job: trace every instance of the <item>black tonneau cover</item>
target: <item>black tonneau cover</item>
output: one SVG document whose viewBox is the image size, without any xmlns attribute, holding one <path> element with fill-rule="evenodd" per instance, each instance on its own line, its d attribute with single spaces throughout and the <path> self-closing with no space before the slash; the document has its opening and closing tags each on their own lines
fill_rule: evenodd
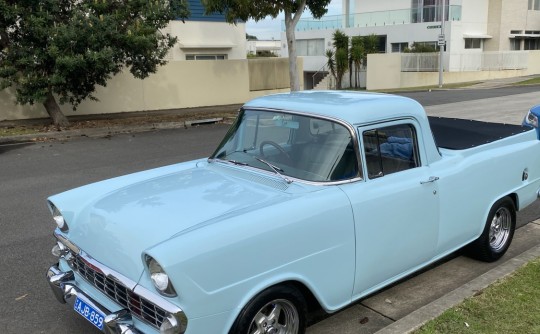
<svg viewBox="0 0 540 334">
<path fill-rule="evenodd" d="M 429 117 L 429 122 L 437 145 L 442 148 L 460 150 L 474 147 L 488 143 L 520 133 L 530 131 L 531 128 L 518 125 L 494 123 L 471 120 L 437 117 Z"/>
</svg>

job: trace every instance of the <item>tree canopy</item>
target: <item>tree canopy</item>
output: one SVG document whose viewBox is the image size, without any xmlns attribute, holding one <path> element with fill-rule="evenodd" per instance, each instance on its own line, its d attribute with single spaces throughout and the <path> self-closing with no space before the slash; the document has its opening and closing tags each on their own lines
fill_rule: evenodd
<svg viewBox="0 0 540 334">
<path fill-rule="evenodd" d="M 96 99 L 93 95 L 96 85 L 106 86 L 107 80 L 127 66 L 134 77 L 142 79 L 155 72 L 159 66 L 165 63 L 164 59 L 168 51 L 176 42 L 176 38 L 160 32 L 171 20 L 188 18 L 189 12 L 183 0 L 156 0 L 152 1 L 138 0 L 0 0 L 0 90 L 12 86 L 16 89 L 17 102 L 23 104 L 42 103 L 56 125 L 67 125 L 67 120 L 60 110 L 56 99 L 57 95 L 61 104 L 70 103 L 74 109 L 85 99 Z"/>
<path fill-rule="evenodd" d="M 285 17 L 285 24 L 289 58 L 289 71 L 291 87 L 292 92 L 300 89 L 296 60 L 296 41 L 294 31 L 301 16 L 306 9 L 309 10 L 314 18 L 321 18 L 327 11 L 330 0 L 273 0 L 263 1 L 241 0 L 202 0 L 208 14 L 218 12 L 224 14 L 227 21 L 233 23 L 240 20 L 246 21 L 250 19 L 257 21 L 261 20 L 269 16 L 273 18 L 277 17 L 279 13 L 283 12 Z"/>
</svg>

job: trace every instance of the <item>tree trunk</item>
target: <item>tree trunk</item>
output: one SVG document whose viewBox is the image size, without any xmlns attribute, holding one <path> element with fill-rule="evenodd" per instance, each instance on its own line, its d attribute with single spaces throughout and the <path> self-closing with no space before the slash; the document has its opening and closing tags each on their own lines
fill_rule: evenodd
<svg viewBox="0 0 540 334">
<path fill-rule="evenodd" d="M 307 0 L 301 0 L 298 4 L 296 11 L 293 16 L 289 8 L 284 10 L 286 32 L 286 36 L 288 47 L 289 62 L 289 66 L 290 86 L 291 92 L 300 90 L 300 83 L 298 75 L 297 64 L 297 54 L 296 45 L 295 30 L 296 26 L 299 21 L 301 16 L 305 9 Z"/>
<path fill-rule="evenodd" d="M 46 99 L 43 104 L 47 112 L 51 118 L 54 124 L 62 127 L 69 126 L 69 122 L 65 115 L 62 112 L 51 91 L 49 91 Z"/>
<path fill-rule="evenodd" d="M 7 32 L 3 31 L 0 31 L 0 49 L 3 49 L 8 47 L 9 45 L 9 40 Z"/>
<path fill-rule="evenodd" d="M 291 91 L 300 91 L 300 84 L 298 75 L 297 64 L 297 56 L 295 34 L 295 25 L 293 20 L 290 14 L 285 16 L 286 36 L 288 46 L 289 64 L 290 87 Z"/>
<path fill-rule="evenodd" d="M 353 62 L 350 55 L 351 51 L 349 48 L 349 88 L 352 88 L 353 84 L 351 83 L 353 82 L 352 78 L 353 74 Z"/>
</svg>

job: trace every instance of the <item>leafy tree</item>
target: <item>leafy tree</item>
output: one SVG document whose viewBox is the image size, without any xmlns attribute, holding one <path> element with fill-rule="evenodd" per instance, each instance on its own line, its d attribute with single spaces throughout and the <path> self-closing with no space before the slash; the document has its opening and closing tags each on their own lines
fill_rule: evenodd
<svg viewBox="0 0 540 334">
<path fill-rule="evenodd" d="M 246 33 L 246 40 L 252 41 L 253 40 L 258 40 L 258 38 L 256 36 L 252 35 Z"/>
<path fill-rule="evenodd" d="M 364 67 L 367 67 L 367 55 L 370 54 L 378 53 L 379 51 L 379 37 L 374 34 L 370 34 L 372 35 L 363 36 L 364 55 L 362 61 Z"/>
<path fill-rule="evenodd" d="M 279 13 L 283 12 L 285 17 L 286 37 L 288 46 L 289 62 L 289 70 L 291 91 L 296 91 L 300 89 L 300 83 L 298 75 L 296 59 L 297 57 L 295 31 L 296 26 L 303 12 L 308 9 L 314 18 L 321 18 L 327 11 L 327 7 L 331 0 L 271 0 L 263 1 L 241 0 L 202 0 L 207 13 L 224 13 L 228 22 L 233 23 L 239 19 L 245 21 L 251 19 L 258 21 L 268 16 L 276 18 Z"/>
<path fill-rule="evenodd" d="M 167 26 L 170 20 L 186 18 L 190 13 L 183 0 L 0 0 L 0 90 L 12 86 L 16 89 L 17 102 L 23 104 L 42 103 L 55 124 L 62 126 L 69 124 L 67 119 L 60 110 L 56 96 L 61 104 L 70 103 L 75 110 L 80 103 L 87 98 L 95 100 L 94 94 L 96 85 L 106 86 L 107 80 L 127 66 L 134 76 L 141 79 L 156 71 L 157 67 L 165 63 L 164 58 L 177 39 L 165 34 L 158 31 Z"/>
<path fill-rule="evenodd" d="M 351 39 L 351 47 L 349 51 L 349 62 L 351 70 L 350 74 L 352 78 L 353 69 L 355 73 L 355 87 L 358 88 L 359 78 L 359 72 L 362 67 L 367 67 L 367 55 L 370 54 L 379 52 L 378 45 L 379 47 L 379 36 L 372 34 L 371 35 L 361 36 L 353 36 Z M 352 85 L 352 79 L 351 82 Z"/>
<path fill-rule="evenodd" d="M 326 54 L 327 58 L 327 65 L 331 73 L 334 77 L 336 81 L 336 89 L 342 89 L 342 80 L 344 75 L 349 68 L 349 37 L 345 33 L 340 30 L 336 30 L 333 34 L 333 42 L 334 50 L 327 50 Z"/>
</svg>

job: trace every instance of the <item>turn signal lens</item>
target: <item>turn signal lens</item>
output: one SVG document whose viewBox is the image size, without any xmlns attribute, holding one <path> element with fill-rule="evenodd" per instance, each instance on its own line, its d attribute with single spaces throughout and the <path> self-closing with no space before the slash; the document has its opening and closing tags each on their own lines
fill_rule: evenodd
<svg viewBox="0 0 540 334">
<path fill-rule="evenodd" d="M 68 250 L 66 246 L 59 242 L 57 242 L 55 246 L 54 245 L 51 252 L 53 256 L 60 257 L 66 255 L 68 252 Z"/>
<path fill-rule="evenodd" d="M 187 326 L 186 325 L 185 321 L 183 322 L 173 315 L 171 314 L 164 318 L 162 325 L 160 327 L 160 333 L 165 334 L 181 334 L 185 332 Z"/>
</svg>

